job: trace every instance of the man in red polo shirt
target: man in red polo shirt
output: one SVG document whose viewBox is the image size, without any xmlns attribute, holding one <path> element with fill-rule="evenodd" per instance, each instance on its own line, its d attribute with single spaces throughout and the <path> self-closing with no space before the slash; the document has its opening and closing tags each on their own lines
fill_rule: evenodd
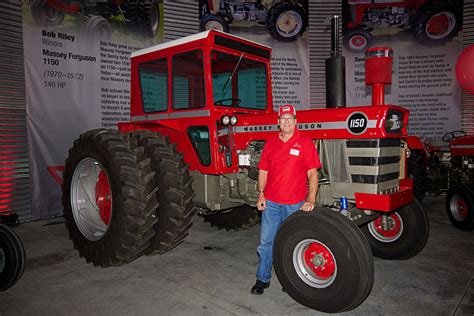
<svg viewBox="0 0 474 316">
<path fill-rule="evenodd" d="M 265 288 L 269 288 L 273 261 L 273 243 L 279 227 L 290 215 L 299 210 L 307 212 L 312 211 L 315 205 L 318 186 L 318 180 L 317 169 L 322 167 L 314 144 L 311 139 L 301 134 L 296 127 L 296 112 L 293 106 L 286 105 L 279 108 L 279 121 L 280 133 L 266 141 L 259 164 L 258 187 L 259 192 L 257 206 L 262 213 L 260 240 L 257 250 L 259 257 L 259 263 L 256 275 L 257 279 L 251 290 L 252 294 L 263 294 Z"/>
</svg>

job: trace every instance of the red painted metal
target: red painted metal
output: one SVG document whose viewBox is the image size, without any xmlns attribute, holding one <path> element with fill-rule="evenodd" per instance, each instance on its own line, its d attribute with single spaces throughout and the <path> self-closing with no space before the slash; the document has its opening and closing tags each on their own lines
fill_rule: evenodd
<svg viewBox="0 0 474 316">
<path fill-rule="evenodd" d="M 65 4 L 63 1 L 59 0 L 46 0 L 47 5 L 58 10 L 59 11 L 69 14 L 76 14 L 80 12 L 82 8 L 78 5 L 72 4 Z"/>
<path fill-rule="evenodd" d="M 394 224 L 389 230 L 384 230 L 382 226 L 382 217 L 380 216 L 376 219 L 373 222 L 375 230 L 380 234 L 385 237 L 389 238 L 394 237 L 400 232 L 401 226 L 401 220 L 399 215 L 395 213 L 389 215 L 389 217 L 393 220 Z"/>
<path fill-rule="evenodd" d="M 427 32 L 431 34 L 436 34 L 434 35 L 444 32 L 449 26 L 449 22 L 450 24 L 448 17 L 444 14 L 440 14 L 433 17 L 428 21 L 427 26 Z"/>
<path fill-rule="evenodd" d="M 99 214 L 103 222 L 107 225 L 109 224 L 111 215 L 112 207 L 112 196 L 110 187 L 108 179 L 104 171 L 101 171 L 99 175 L 95 190 L 96 203 L 99 209 Z"/>
<path fill-rule="evenodd" d="M 366 85 L 372 85 L 372 105 L 379 106 L 384 104 L 384 88 L 386 84 L 391 84 L 392 80 L 392 66 L 393 60 L 391 53 L 393 52 L 391 48 L 383 47 L 375 47 L 367 49 L 365 66 L 366 74 L 365 81 Z M 384 56 L 371 55 L 378 52 L 383 53 Z"/>
<path fill-rule="evenodd" d="M 451 156 L 474 156 L 474 136 L 465 136 L 457 138 L 456 138 L 449 143 L 450 151 L 451 152 Z"/>
<path fill-rule="evenodd" d="M 318 278 L 323 279 L 327 279 L 331 277 L 334 273 L 336 269 L 336 264 L 334 259 L 330 251 L 326 247 L 326 246 L 318 242 L 312 242 L 309 246 L 304 253 L 304 257 L 306 265 L 315 273 Z M 316 265 L 314 260 L 319 260 L 321 261 Z"/>
<path fill-rule="evenodd" d="M 392 211 L 410 203 L 413 201 L 413 179 L 410 178 L 400 179 L 399 191 L 389 194 L 381 194 L 359 193 L 355 193 L 356 207 L 360 209 L 373 210 L 375 211 L 388 212 Z"/>
</svg>

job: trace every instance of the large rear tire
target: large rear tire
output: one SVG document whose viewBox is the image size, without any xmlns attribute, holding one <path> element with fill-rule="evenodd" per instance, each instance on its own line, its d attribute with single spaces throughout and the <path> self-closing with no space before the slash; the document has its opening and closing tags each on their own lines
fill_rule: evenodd
<svg viewBox="0 0 474 316">
<path fill-rule="evenodd" d="M 453 225 L 455 227 L 461 230 L 469 231 L 474 229 L 474 191 L 468 187 L 464 185 L 456 185 L 449 189 L 446 198 L 446 209 L 448 217 Z"/>
<path fill-rule="evenodd" d="M 5 225 L 0 224 L 0 291 L 4 291 L 16 284 L 16 283 L 21 277 L 25 269 L 26 257 L 24 246 L 17 234 L 12 229 Z"/>
<path fill-rule="evenodd" d="M 150 242 L 151 248 L 148 254 L 153 252 L 164 253 L 172 249 L 181 243 L 188 234 L 189 230 L 192 225 L 192 218 L 197 210 L 193 205 L 192 200 L 195 194 L 191 187 L 192 179 L 188 171 L 189 167 L 183 160 L 183 154 L 178 152 L 175 144 L 171 144 L 168 138 L 164 137 L 158 133 L 143 130 L 130 133 L 132 137 L 138 145 L 145 147 L 145 156 L 151 160 L 151 167 L 155 174 L 155 181 L 158 186 L 157 199 L 159 202 L 157 213 L 158 222 L 154 225 L 155 235 Z"/>
<path fill-rule="evenodd" d="M 410 178 L 413 178 L 413 182 L 414 186 L 413 189 L 413 193 L 415 197 L 418 201 L 422 201 L 426 194 L 427 185 L 428 181 L 425 161 L 425 157 L 423 151 L 419 149 L 415 149 L 410 151 L 410 155 L 408 159 L 408 174 Z"/>
<path fill-rule="evenodd" d="M 283 287 L 292 298 L 303 305 L 320 311 L 333 313 L 352 310 L 361 304 L 369 294 L 373 284 L 374 270 L 373 259 L 369 245 L 357 226 L 345 217 L 333 211 L 322 208 L 318 208 L 311 212 L 297 212 L 290 216 L 281 226 L 276 237 L 274 247 L 274 265 L 276 274 Z"/>
<path fill-rule="evenodd" d="M 205 222 L 209 222 L 211 226 L 215 226 L 219 229 L 226 229 L 227 231 L 232 230 L 247 229 L 257 224 L 260 220 L 260 212 L 255 208 L 246 205 L 218 212 L 213 214 L 203 216 L 204 217 Z"/>
<path fill-rule="evenodd" d="M 362 231 L 366 237 L 372 249 L 374 256 L 379 258 L 392 260 L 397 259 L 402 260 L 411 258 L 418 254 L 425 246 L 429 236 L 429 221 L 426 213 L 421 204 L 416 199 L 413 202 L 388 215 L 387 220 L 387 229 L 383 229 L 383 218 L 380 216 L 363 227 Z"/>
<path fill-rule="evenodd" d="M 133 142 L 129 142 L 127 136 L 115 130 L 97 129 L 84 133 L 74 142 L 74 146 L 70 149 L 64 170 L 63 199 L 64 215 L 70 238 L 81 257 L 85 258 L 87 262 L 104 267 L 112 265 L 120 265 L 132 261 L 142 255 L 149 246 L 149 242 L 154 234 L 153 226 L 156 222 L 155 211 L 158 205 L 155 195 L 156 187 L 149 160 L 144 156 L 144 149 L 133 145 Z"/>
<path fill-rule="evenodd" d="M 160 12 L 159 7 L 158 0 L 139 0 L 137 4 L 137 23 L 140 31 L 145 36 L 153 38 L 158 33 L 160 20 Z"/>
</svg>

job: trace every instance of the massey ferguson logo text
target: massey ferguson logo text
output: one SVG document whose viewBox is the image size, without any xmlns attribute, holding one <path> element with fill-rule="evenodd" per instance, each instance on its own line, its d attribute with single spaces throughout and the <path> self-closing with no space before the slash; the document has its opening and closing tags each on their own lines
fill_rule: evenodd
<svg viewBox="0 0 474 316">
<path fill-rule="evenodd" d="M 349 131 L 353 134 L 358 135 L 364 133 L 367 128 L 368 120 L 365 114 L 364 114 L 360 112 L 356 112 L 352 114 L 348 117 L 347 123 L 347 127 Z"/>
</svg>

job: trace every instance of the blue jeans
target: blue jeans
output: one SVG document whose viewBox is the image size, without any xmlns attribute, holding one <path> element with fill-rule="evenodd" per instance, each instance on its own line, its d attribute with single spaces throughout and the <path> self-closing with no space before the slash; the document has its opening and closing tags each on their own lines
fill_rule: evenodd
<svg viewBox="0 0 474 316">
<path fill-rule="evenodd" d="M 257 250 L 259 257 L 259 263 L 256 275 L 257 279 L 266 283 L 270 281 L 273 261 L 273 246 L 275 237 L 280 226 L 289 216 L 298 210 L 304 203 L 304 201 L 291 205 L 285 204 L 281 204 L 267 200 L 266 201 L 266 208 L 262 213 L 260 240 Z"/>
</svg>

